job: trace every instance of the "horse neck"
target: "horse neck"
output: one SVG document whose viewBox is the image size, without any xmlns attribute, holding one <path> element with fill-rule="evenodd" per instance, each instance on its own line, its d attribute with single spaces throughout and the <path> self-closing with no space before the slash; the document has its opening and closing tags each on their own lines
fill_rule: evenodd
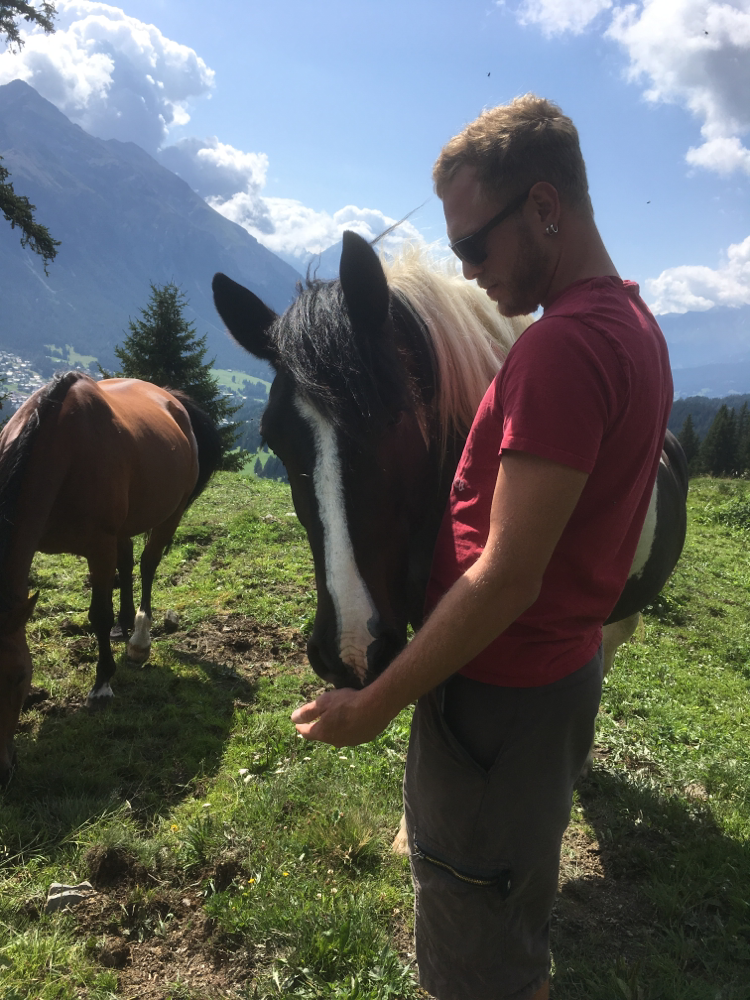
<svg viewBox="0 0 750 1000">
<path fill-rule="evenodd" d="M 457 432 L 439 450 L 434 446 L 431 452 L 432 476 L 434 487 L 428 494 L 419 529 L 410 541 L 409 556 L 409 620 L 415 630 L 422 626 L 426 591 L 431 570 L 433 555 L 438 534 L 446 508 L 455 471 L 465 443 L 465 437 Z"/>
<path fill-rule="evenodd" d="M 28 598 L 28 580 L 34 554 L 38 550 L 64 477 L 64 464 L 44 446 L 44 427 L 34 442 L 22 476 L 15 505 L 9 513 L 11 521 L 0 538 L 0 606 L 11 607 Z"/>
</svg>

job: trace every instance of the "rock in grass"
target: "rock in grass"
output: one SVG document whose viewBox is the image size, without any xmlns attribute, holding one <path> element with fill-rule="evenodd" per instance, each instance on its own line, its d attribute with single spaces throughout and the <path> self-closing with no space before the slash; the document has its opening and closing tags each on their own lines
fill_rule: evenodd
<svg viewBox="0 0 750 1000">
<path fill-rule="evenodd" d="M 75 886 L 70 886 L 55 882 L 49 887 L 45 908 L 45 913 L 53 913 L 67 906 L 73 906 L 92 895 L 95 891 L 90 882 L 85 881 Z"/>
<path fill-rule="evenodd" d="M 178 614 L 174 610 L 169 610 L 165 613 L 164 620 L 164 630 L 167 634 L 176 632 L 180 626 Z"/>
</svg>

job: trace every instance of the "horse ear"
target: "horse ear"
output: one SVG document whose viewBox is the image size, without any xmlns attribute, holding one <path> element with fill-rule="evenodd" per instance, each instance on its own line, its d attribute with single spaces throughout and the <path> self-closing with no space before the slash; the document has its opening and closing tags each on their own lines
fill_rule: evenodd
<svg viewBox="0 0 750 1000">
<path fill-rule="evenodd" d="M 213 279 L 212 286 L 215 306 L 230 334 L 245 350 L 257 357 L 269 361 L 273 364 L 276 360 L 276 354 L 267 335 L 269 328 L 277 318 L 276 314 L 248 289 L 221 273 L 216 273 Z"/>
<path fill-rule="evenodd" d="M 343 246 L 339 270 L 340 282 L 346 305 L 354 327 L 381 328 L 387 320 L 389 307 L 389 292 L 384 272 L 378 256 L 370 244 L 355 232 L 345 231 L 343 235 Z"/>
</svg>

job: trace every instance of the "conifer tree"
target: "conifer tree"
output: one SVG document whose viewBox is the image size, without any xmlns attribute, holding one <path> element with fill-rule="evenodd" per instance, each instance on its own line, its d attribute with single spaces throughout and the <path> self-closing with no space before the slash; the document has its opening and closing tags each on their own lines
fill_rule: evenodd
<svg viewBox="0 0 750 1000">
<path fill-rule="evenodd" d="M 35 207 L 26 197 L 15 192 L 13 185 L 9 180 L 9 171 L 3 166 L 0 158 L 0 211 L 12 227 L 20 230 L 22 247 L 29 246 L 32 251 L 42 257 L 45 273 L 50 262 L 55 258 L 60 242 L 52 237 L 46 227 L 36 222 L 34 215 Z M 11 50 L 20 51 L 23 45 L 19 30 L 19 21 L 23 19 L 32 24 L 37 24 L 47 33 L 54 32 L 53 20 L 56 14 L 54 3 L 42 2 L 35 6 L 23 0 L 0 0 L 0 37 L 4 36 Z"/>
<path fill-rule="evenodd" d="M 734 410 L 729 410 L 726 404 L 722 404 L 714 419 L 701 447 L 700 456 L 701 466 L 705 471 L 714 476 L 727 476 L 735 473 L 737 462 L 736 449 L 737 445 L 736 436 L 736 422 Z"/>
<path fill-rule="evenodd" d="M 678 435 L 678 439 L 681 444 L 687 460 L 690 473 L 693 475 L 698 471 L 698 458 L 700 451 L 700 441 L 693 427 L 692 416 L 688 414 Z"/>
<path fill-rule="evenodd" d="M 736 442 L 736 470 L 738 474 L 743 475 L 750 471 L 750 413 L 746 401 L 741 408 L 737 421 Z"/>
<path fill-rule="evenodd" d="M 221 391 L 217 381 L 210 373 L 214 360 L 205 362 L 207 336 L 198 337 L 193 324 L 186 320 L 183 314 L 187 301 L 180 289 L 171 282 L 160 287 L 152 283 L 150 300 L 142 312 L 142 318 L 129 321 L 130 334 L 114 351 L 123 366 L 117 376 L 142 379 L 160 386 L 183 390 L 209 415 L 219 428 L 222 441 L 222 468 L 236 471 L 243 467 L 244 453 L 231 453 L 239 425 L 228 420 L 241 407 L 231 403 Z"/>
</svg>

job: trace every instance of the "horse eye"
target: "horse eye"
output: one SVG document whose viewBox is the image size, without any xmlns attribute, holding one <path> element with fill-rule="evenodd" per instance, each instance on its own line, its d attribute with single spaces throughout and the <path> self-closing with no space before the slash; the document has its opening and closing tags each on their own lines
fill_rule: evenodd
<svg viewBox="0 0 750 1000">
<path fill-rule="evenodd" d="M 401 410 L 391 418 L 388 421 L 388 426 L 392 427 L 396 426 L 401 423 L 405 411 Z"/>
</svg>

